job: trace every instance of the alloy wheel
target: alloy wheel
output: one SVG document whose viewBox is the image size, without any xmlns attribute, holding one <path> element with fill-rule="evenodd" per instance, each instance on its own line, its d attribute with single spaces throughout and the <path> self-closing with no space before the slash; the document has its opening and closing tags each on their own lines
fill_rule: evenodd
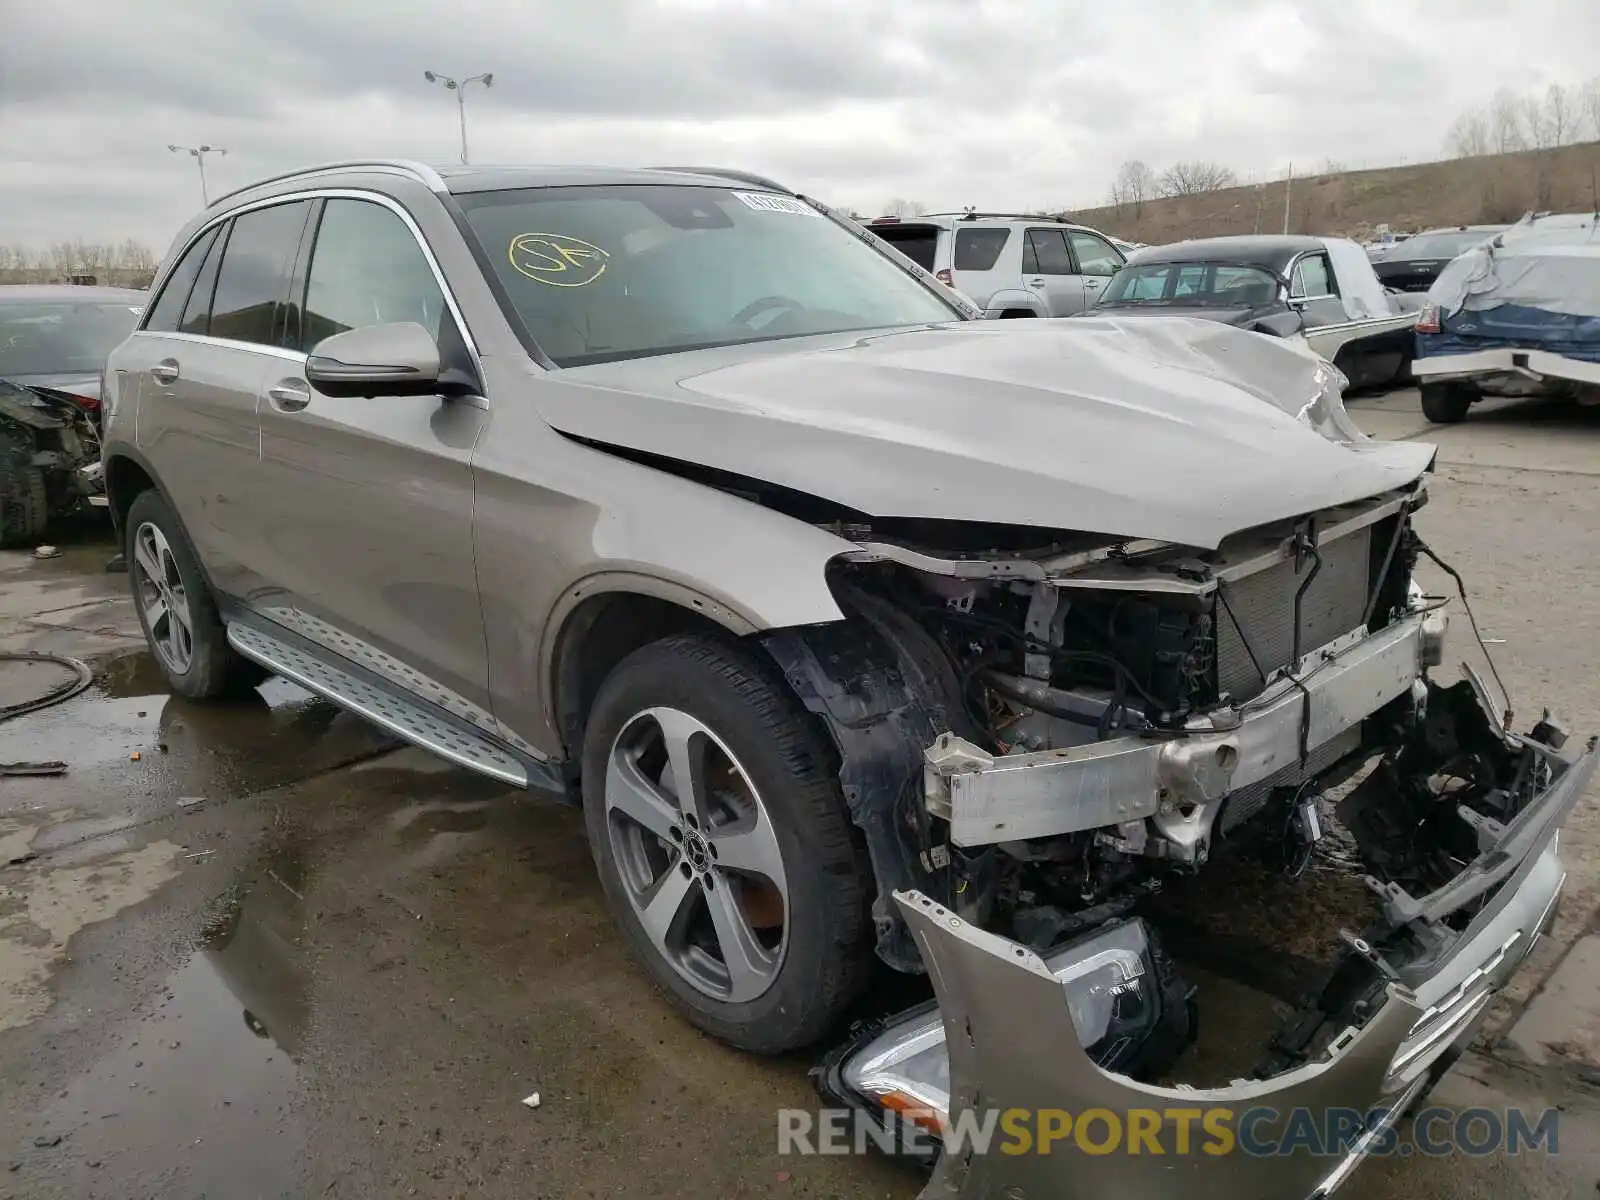
<svg viewBox="0 0 1600 1200">
<path fill-rule="evenodd" d="M 190 668 L 194 651 L 194 627 L 187 592 L 167 538 L 158 526 L 146 521 L 138 527 L 133 537 L 133 556 L 130 564 L 136 596 L 152 648 L 167 669 L 175 675 L 185 674 Z"/>
<path fill-rule="evenodd" d="M 606 824 L 613 858 L 630 905 L 655 948 L 681 977 L 706 996 L 732 1004 L 755 1000 L 772 986 L 783 963 L 789 924 L 789 899 L 781 850 L 771 818 L 749 776 L 728 747 L 700 719 L 672 707 L 644 709 L 626 722 L 611 748 L 605 779 Z"/>
</svg>

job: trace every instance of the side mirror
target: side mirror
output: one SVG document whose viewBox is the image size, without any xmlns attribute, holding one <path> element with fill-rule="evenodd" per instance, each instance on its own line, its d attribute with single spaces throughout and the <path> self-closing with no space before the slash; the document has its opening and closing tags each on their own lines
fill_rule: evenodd
<svg viewBox="0 0 1600 1200">
<path fill-rule="evenodd" d="M 441 359 L 435 339 L 419 323 L 398 322 L 351 329 L 324 339 L 313 347 L 306 362 L 306 379 L 321 393 L 334 397 L 437 394 L 440 387 Z"/>
</svg>

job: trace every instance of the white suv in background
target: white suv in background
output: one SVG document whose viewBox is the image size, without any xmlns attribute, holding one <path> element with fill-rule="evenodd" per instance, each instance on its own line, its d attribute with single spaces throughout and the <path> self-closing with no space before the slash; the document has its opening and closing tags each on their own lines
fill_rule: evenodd
<svg viewBox="0 0 1600 1200">
<path fill-rule="evenodd" d="M 1109 237 L 1095 230 L 1054 219 L 1019 215 L 971 213 L 967 214 L 931 214 L 905 218 L 886 216 L 865 222 L 867 228 L 916 263 L 968 297 L 990 318 L 1063 317 L 1082 311 L 1096 304 L 1101 287 L 1126 261 Z"/>
</svg>

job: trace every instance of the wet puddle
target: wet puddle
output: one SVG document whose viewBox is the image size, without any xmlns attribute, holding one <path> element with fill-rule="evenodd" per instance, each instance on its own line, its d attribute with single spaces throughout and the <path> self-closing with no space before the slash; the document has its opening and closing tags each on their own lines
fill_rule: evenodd
<svg viewBox="0 0 1600 1200">
<path fill-rule="evenodd" d="M 91 1195 L 98 1181 L 114 1182 L 118 1195 L 274 1197 L 295 1195 L 306 1134 L 294 1110 L 300 1083 L 298 1061 L 312 1006 L 303 942 L 305 877 L 301 849 L 291 841 L 256 861 L 242 884 L 224 898 L 199 950 L 167 980 L 109 1053 L 53 1097 L 27 1132 L 14 1180 L 30 1195 Z"/>
<path fill-rule="evenodd" d="M 151 657 L 143 650 L 94 659 L 95 680 L 88 690 L 59 704 L 0 725 L 0 761 L 64 761 L 68 776 L 110 781 L 133 802 L 117 813 L 54 826 L 40 836 L 34 848 L 39 853 L 93 837 L 102 837 L 147 818 L 137 799 L 216 801 L 271 788 L 374 756 L 399 744 L 382 731 L 276 676 L 237 701 L 196 703 L 169 694 Z M 24 780 L 46 803 L 64 793 L 63 780 Z"/>
</svg>

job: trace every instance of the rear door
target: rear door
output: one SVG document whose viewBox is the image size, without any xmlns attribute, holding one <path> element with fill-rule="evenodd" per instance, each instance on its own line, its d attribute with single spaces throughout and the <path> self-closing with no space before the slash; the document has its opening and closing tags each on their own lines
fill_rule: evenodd
<svg viewBox="0 0 1600 1200">
<path fill-rule="evenodd" d="M 1076 229 L 1066 231 L 1074 265 L 1084 289 L 1086 307 L 1092 307 L 1098 302 L 1102 288 L 1121 267 L 1126 260 L 1107 240 L 1089 231 Z"/>
<path fill-rule="evenodd" d="M 1015 231 L 1011 226 L 958 222 L 955 227 L 951 257 L 952 285 L 982 307 L 987 307 L 992 296 L 1004 286 L 1016 287 L 1015 274 L 1008 280 L 1003 277 L 1002 264 L 1008 260 L 1015 265 L 1017 256 L 1004 254 Z"/>
<path fill-rule="evenodd" d="M 1055 317 L 1066 316 L 1083 310 L 1086 306 L 1085 291 L 1082 279 L 1075 272 L 1064 230 L 1060 228 L 1037 227 L 1026 229 L 1022 270 L 1024 286 L 1043 299 L 1047 315 Z"/>
<path fill-rule="evenodd" d="M 438 396 L 329 397 L 312 389 L 305 376 L 305 357 L 326 336 L 374 324 L 415 321 L 438 340 L 445 369 L 477 386 L 477 370 L 420 236 L 392 200 L 339 196 L 324 201 L 298 268 L 289 321 L 296 354 L 273 364 L 260 403 L 262 467 L 261 511 L 270 515 L 256 548 L 258 570 L 282 585 L 265 615 L 493 732 L 487 709 L 487 666 L 473 550 L 471 453 L 487 419 L 486 403 L 476 395 L 445 400 Z"/>
<path fill-rule="evenodd" d="M 253 509 L 259 466 L 259 437 L 255 405 L 269 368 L 286 354 L 276 333 L 289 286 L 289 272 L 311 205 L 302 199 L 250 209 L 212 227 L 187 250 L 138 337 L 140 374 L 137 441 L 176 508 L 215 586 L 224 595 L 238 597 L 254 592 L 265 582 L 251 573 L 248 549 L 260 517 Z"/>
</svg>

